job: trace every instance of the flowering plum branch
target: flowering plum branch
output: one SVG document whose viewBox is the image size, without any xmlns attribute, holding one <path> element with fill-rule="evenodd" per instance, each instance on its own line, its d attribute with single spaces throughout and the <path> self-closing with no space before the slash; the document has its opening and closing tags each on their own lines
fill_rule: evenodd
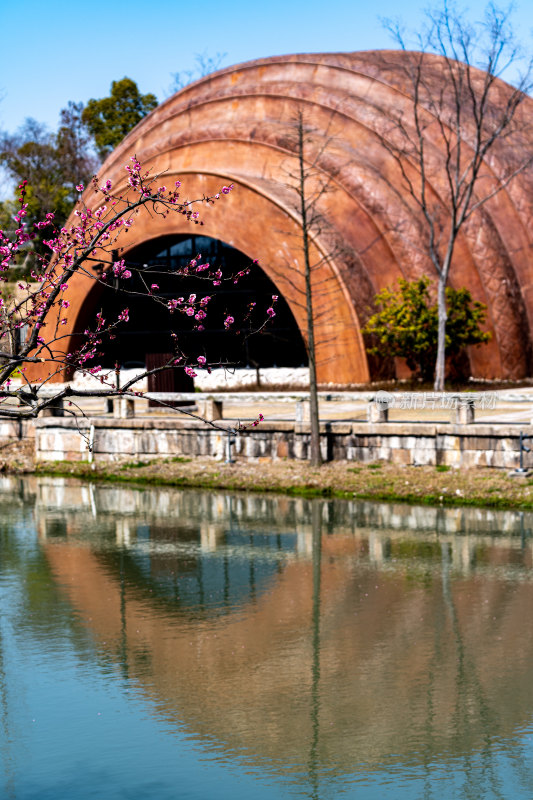
<svg viewBox="0 0 533 800">
<path fill-rule="evenodd" d="M 93 178 L 91 186 L 76 185 L 79 196 L 74 212 L 65 226 L 56 226 L 53 212 L 31 226 L 26 221 L 28 209 L 26 180 L 20 183 L 15 231 L 0 231 L 0 417 L 30 418 L 62 398 L 125 395 L 136 397 L 143 394 L 135 389 L 136 382 L 156 371 L 178 367 L 194 378 L 196 369 L 210 370 L 218 364 L 208 363 L 206 355 L 188 356 L 179 349 L 177 334 L 173 333 L 175 352 L 167 364 L 137 376 L 118 388 L 98 363 L 106 342 L 116 337 L 118 328 L 130 319 L 130 304 L 126 298 L 142 295 L 172 314 L 177 313 L 190 320 L 194 330 L 203 331 L 213 294 L 224 281 L 236 283 L 250 273 L 249 267 L 229 276 L 197 255 L 185 266 L 172 272 L 173 278 L 192 277 L 207 282 L 209 290 L 169 298 L 160 291 L 161 276 L 169 271 L 130 265 L 124 257 L 117 257 L 122 242 L 134 225 L 142 208 L 151 215 L 165 219 L 172 214 L 179 214 L 192 224 L 203 225 L 197 206 L 215 204 L 231 192 L 234 185 L 224 185 L 213 195 L 185 201 L 180 196 L 181 183 L 178 179 L 169 189 L 162 183 L 161 177 L 143 169 L 134 156 L 127 165 L 125 182 L 116 188 L 110 180 Z M 72 331 L 68 326 L 73 298 L 69 296 L 73 282 L 78 277 L 116 288 L 124 298 L 124 306 L 113 319 L 106 319 L 102 311 L 96 314 L 93 322 L 79 331 Z M 14 297 L 9 297 L 7 289 L 8 272 L 40 232 L 48 255 L 38 254 L 29 279 L 18 281 Z M 76 389 L 70 384 L 55 384 L 76 370 L 98 377 L 102 389 Z M 37 364 L 45 371 L 37 385 L 27 375 L 30 366 Z M 254 328 L 259 331 L 274 315 L 275 295 L 264 319 Z M 235 312 L 225 314 L 224 327 L 230 330 L 235 324 Z M 241 324 L 250 322 L 253 303 Z"/>
</svg>

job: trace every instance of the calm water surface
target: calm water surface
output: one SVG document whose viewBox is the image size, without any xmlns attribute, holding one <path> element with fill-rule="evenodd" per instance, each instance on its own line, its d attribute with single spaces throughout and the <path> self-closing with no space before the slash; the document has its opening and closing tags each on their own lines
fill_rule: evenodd
<svg viewBox="0 0 533 800">
<path fill-rule="evenodd" d="M 160 489 L 143 490 L 89 485 L 63 479 L 0 479 L 0 798 L 20 800 L 226 798 L 234 800 L 291 798 L 464 799 L 533 798 L 533 571 L 530 515 L 467 510 L 448 511 L 351 502 L 320 502 Z"/>
</svg>

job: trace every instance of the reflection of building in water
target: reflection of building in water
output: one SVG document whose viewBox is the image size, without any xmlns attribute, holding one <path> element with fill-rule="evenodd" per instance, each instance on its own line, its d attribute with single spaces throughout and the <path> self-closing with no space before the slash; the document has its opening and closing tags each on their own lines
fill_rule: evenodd
<svg viewBox="0 0 533 800">
<path fill-rule="evenodd" d="M 326 503 L 217 495 L 160 490 L 134 491 L 99 486 L 82 502 L 78 485 L 65 483 L 57 507 L 52 482 L 38 481 L 34 484 L 41 542 L 55 578 L 100 648 L 143 690 L 164 717 L 184 724 L 197 736 L 256 765 L 266 763 L 280 772 L 305 771 L 311 785 L 323 765 L 346 774 L 361 764 L 378 766 L 394 752 L 422 764 L 480 749 L 489 760 L 491 736 L 511 736 L 529 722 L 533 709 L 533 620 L 524 612 L 533 602 L 531 515 L 506 516 L 474 510 L 452 511 L 337 502 Z M 495 536 L 498 526 L 508 528 L 502 536 Z"/>
</svg>

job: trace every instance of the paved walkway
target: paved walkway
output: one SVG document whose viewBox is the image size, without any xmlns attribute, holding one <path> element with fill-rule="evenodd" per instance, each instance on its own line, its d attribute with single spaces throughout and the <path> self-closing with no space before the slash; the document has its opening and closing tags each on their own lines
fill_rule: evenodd
<svg viewBox="0 0 533 800">
<path fill-rule="evenodd" d="M 261 413 L 267 421 L 295 421 L 298 400 L 307 396 L 303 393 L 282 395 L 266 393 L 262 395 L 236 393 L 232 394 L 217 394 L 217 399 L 223 400 L 223 418 L 230 420 L 254 420 Z M 533 420 L 533 389 L 527 390 L 515 390 L 496 393 L 489 409 L 481 407 L 476 403 L 475 413 L 476 423 L 505 423 L 530 424 Z M 363 397 L 351 393 L 345 398 L 338 392 L 328 398 L 322 393 L 319 404 L 321 421 L 347 420 L 364 422 L 367 418 L 368 393 Z M 390 408 L 389 422 L 455 422 L 455 409 L 431 408 L 431 401 L 424 403 L 421 393 L 416 394 L 416 408 L 410 408 L 408 401 L 405 408 Z M 105 414 L 105 400 L 91 398 L 78 401 L 70 407 L 91 416 Z M 143 417 L 180 413 L 164 408 L 149 408 L 146 400 L 135 399 L 135 415 Z M 210 395 L 197 393 L 194 399 L 200 400 Z"/>
</svg>

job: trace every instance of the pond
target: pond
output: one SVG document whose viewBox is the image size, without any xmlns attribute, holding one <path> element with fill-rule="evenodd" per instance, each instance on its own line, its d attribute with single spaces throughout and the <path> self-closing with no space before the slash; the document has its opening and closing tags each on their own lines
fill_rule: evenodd
<svg viewBox="0 0 533 800">
<path fill-rule="evenodd" d="M 533 797 L 533 515 L 465 509 L 447 510 L 360 502 L 328 501 L 89 484 L 65 479 L 3 477 L 0 486 L 0 797 L 18 800 L 228 798 L 235 800 L 361 798 L 366 799 L 529 798 Z"/>
</svg>

